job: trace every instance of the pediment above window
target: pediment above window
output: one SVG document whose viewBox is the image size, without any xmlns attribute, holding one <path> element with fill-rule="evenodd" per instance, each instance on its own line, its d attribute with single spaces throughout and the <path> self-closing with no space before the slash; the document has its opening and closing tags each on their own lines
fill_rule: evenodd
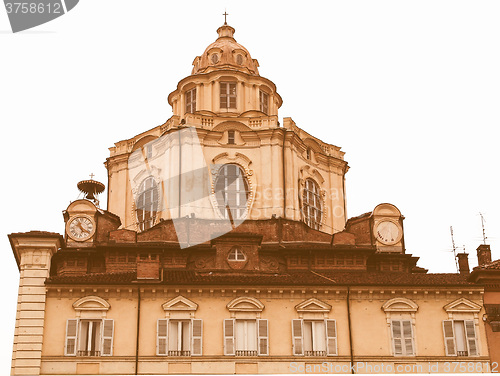
<svg viewBox="0 0 500 376">
<path fill-rule="evenodd" d="M 386 312 L 416 312 L 418 309 L 418 305 L 410 299 L 404 298 L 394 298 L 389 300 L 383 304 L 382 309 Z"/>
<path fill-rule="evenodd" d="M 451 313 L 474 313 L 476 314 L 480 312 L 481 308 L 481 306 L 465 298 L 460 298 L 444 306 L 443 308 L 446 312 Z"/>
<path fill-rule="evenodd" d="M 73 307 L 76 312 L 76 316 L 82 318 L 99 317 L 105 317 L 107 312 L 110 308 L 110 304 L 105 300 L 97 296 L 88 296 L 80 299 L 73 303 Z"/>
<path fill-rule="evenodd" d="M 257 299 L 250 297 L 240 297 L 234 299 L 227 304 L 227 309 L 232 312 L 262 312 L 264 308 L 264 304 Z"/>
<path fill-rule="evenodd" d="M 332 310 L 332 306 L 322 301 L 315 298 L 311 298 L 302 302 L 295 306 L 296 311 L 299 313 L 299 318 L 314 318 L 327 317 L 327 314 Z"/>
<path fill-rule="evenodd" d="M 182 296 L 178 296 L 163 304 L 162 307 L 165 311 L 196 311 L 199 305 L 186 298 Z"/>
</svg>

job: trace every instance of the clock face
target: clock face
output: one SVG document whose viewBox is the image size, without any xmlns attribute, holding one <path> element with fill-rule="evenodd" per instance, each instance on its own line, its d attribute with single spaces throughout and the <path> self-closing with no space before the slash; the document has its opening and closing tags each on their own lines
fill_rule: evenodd
<svg viewBox="0 0 500 376">
<path fill-rule="evenodd" d="M 67 230 L 68 236 L 72 239 L 76 241 L 84 241 L 88 239 L 93 235 L 95 231 L 95 227 L 94 222 L 90 217 L 82 215 L 78 215 L 80 216 L 76 216 L 70 220 L 67 226 Z"/>
<path fill-rule="evenodd" d="M 377 226 L 375 235 L 378 240 L 382 243 L 386 245 L 392 245 L 397 243 L 401 238 L 401 230 L 399 226 L 395 223 L 391 221 L 381 221 Z"/>
</svg>

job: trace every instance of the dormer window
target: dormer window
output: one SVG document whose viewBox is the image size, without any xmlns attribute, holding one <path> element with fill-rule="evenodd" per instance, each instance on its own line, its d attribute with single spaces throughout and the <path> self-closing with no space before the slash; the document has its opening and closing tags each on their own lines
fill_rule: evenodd
<svg viewBox="0 0 500 376">
<path fill-rule="evenodd" d="M 266 114 L 268 113 L 269 103 L 269 95 L 265 92 L 261 90 L 259 92 L 259 99 L 260 107 L 260 111 Z"/>
<path fill-rule="evenodd" d="M 243 251 L 238 247 L 234 247 L 230 252 L 228 256 L 228 261 L 245 261 L 246 259 L 246 257 Z"/>
<path fill-rule="evenodd" d="M 196 110 L 196 87 L 192 89 L 187 91 L 185 95 L 186 109 L 186 113 L 194 113 Z"/>
<path fill-rule="evenodd" d="M 243 56 L 240 54 L 239 53 L 236 57 L 236 61 L 238 65 L 242 65 L 243 63 Z"/>
<path fill-rule="evenodd" d="M 228 82 L 220 82 L 220 108 L 223 109 L 230 109 L 228 108 L 236 109 L 236 83 Z"/>
<path fill-rule="evenodd" d="M 233 130 L 229 130 L 228 133 L 228 144 L 235 144 L 235 131 Z"/>
<path fill-rule="evenodd" d="M 219 61 L 219 56 L 217 54 L 213 54 L 211 57 L 211 61 L 213 64 L 217 64 Z"/>
</svg>

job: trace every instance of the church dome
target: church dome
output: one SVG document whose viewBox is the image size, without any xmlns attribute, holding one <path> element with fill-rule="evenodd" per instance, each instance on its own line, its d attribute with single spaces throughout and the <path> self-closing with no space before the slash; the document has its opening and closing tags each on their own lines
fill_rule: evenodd
<svg viewBox="0 0 500 376">
<path fill-rule="evenodd" d="M 259 75 L 258 68 L 258 63 L 256 59 L 252 59 L 248 50 L 236 41 L 233 36 L 236 30 L 226 23 L 217 29 L 218 37 L 216 41 L 209 45 L 201 56 L 197 56 L 193 62 L 193 66 L 192 75 L 196 74 L 207 73 L 215 70 L 224 69 L 230 69 L 239 71 L 254 75 Z"/>
</svg>

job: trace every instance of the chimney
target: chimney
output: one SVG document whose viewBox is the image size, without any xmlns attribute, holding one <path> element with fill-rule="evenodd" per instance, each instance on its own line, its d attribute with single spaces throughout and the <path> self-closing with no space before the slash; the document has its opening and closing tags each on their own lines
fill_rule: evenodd
<svg viewBox="0 0 500 376">
<path fill-rule="evenodd" d="M 491 254 L 490 245 L 482 244 L 477 248 L 477 252 L 478 264 L 479 266 L 483 266 L 487 264 L 491 263 L 492 259 L 491 258 Z"/>
<path fill-rule="evenodd" d="M 469 269 L 468 254 L 466 253 L 461 253 L 457 254 L 459 269 L 460 274 L 468 274 L 470 273 Z"/>
</svg>

